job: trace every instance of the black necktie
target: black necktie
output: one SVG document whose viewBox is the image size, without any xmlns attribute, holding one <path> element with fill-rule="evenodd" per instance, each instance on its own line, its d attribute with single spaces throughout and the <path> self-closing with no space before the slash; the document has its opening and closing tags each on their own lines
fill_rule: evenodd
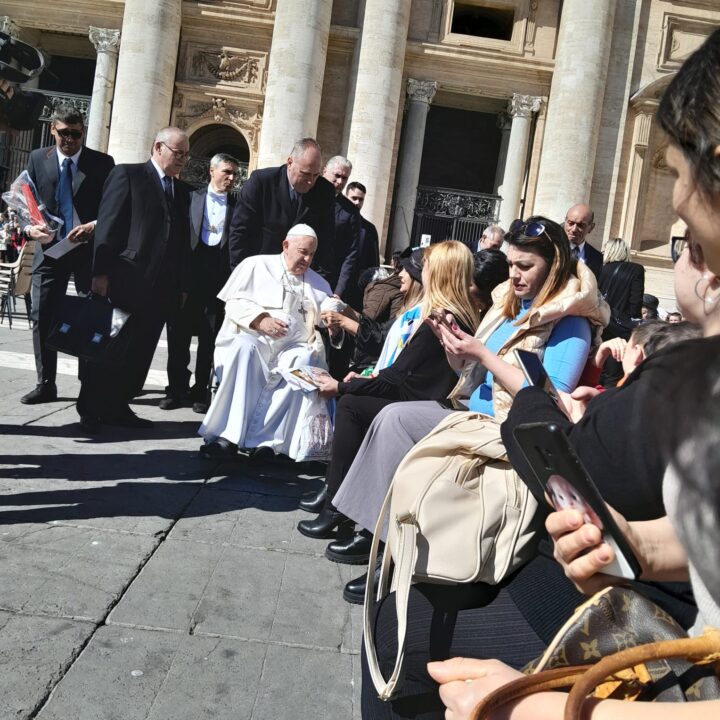
<svg viewBox="0 0 720 720">
<path fill-rule="evenodd" d="M 72 178 L 72 168 L 73 162 L 71 158 L 65 158 L 61 166 L 57 192 L 58 206 L 64 223 L 60 236 L 65 237 L 73 227 L 73 201 Z"/>
<path fill-rule="evenodd" d="M 571 248 L 571 252 L 574 259 L 578 260 L 580 255 L 579 254 L 579 247 L 576 245 L 572 245 Z"/>
<path fill-rule="evenodd" d="M 168 206 L 172 207 L 174 198 L 173 195 L 173 189 L 172 178 L 168 176 L 163 176 L 163 183 L 164 191 L 168 204 Z"/>
</svg>

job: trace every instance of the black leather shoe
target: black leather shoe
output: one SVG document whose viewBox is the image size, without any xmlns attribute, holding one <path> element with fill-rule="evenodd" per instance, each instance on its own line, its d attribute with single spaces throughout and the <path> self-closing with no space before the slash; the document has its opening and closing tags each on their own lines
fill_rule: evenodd
<svg viewBox="0 0 720 720">
<path fill-rule="evenodd" d="M 319 539 L 325 539 L 333 537 L 334 530 L 337 530 L 339 534 L 349 532 L 353 526 L 353 522 L 343 514 L 334 509 L 331 503 L 327 502 L 318 516 L 313 520 L 305 520 L 298 523 L 297 528 L 300 533 L 308 537 Z"/>
<path fill-rule="evenodd" d="M 80 421 L 79 424 L 82 431 L 87 434 L 93 435 L 99 433 L 101 429 L 101 422 L 99 418 L 95 416 L 84 415 L 80 417 Z"/>
<path fill-rule="evenodd" d="M 299 503 L 299 508 L 310 513 L 317 514 L 321 512 L 324 506 L 327 496 L 327 485 L 323 485 L 320 491 L 314 494 L 311 494 L 304 498 Z"/>
<path fill-rule="evenodd" d="M 352 565 L 368 563 L 373 536 L 367 529 L 354 533 L 352 537 L 347 540 L 341 541 L 335 541 L 329 544 L 325 551 L 326 558 L 334 562 Z"/>
<path fill-rule="evenodd" d="M 158 408 L 165 410 L 172 410 L 180 408 L 184 406 L 184 402 L 180 399 L 174 396 L 168 395 L 160 400 L 158 404 Z"/>
<path fill-rule="evenodd" d="M 208 410 L 208 406 L 206 402 L 196 401 L 192 405 L 193 412 L 200 414 L 206 414 Z"/>
<path fill-rule="evenodd" d="M 142 429 L 148 429 L 153 427 L 154 423 L 150 420 L 139 417 L 129 408 L 117 413 L 102 418 L 102 422 L 109 425 L 122 427 Z"/>
<path fill-rule="evenodd" d="M 238 448 L 237 445 L 223 438 L 219 438 L 215 440 L 205 444 L 201 447 L 199 452 L 201 457 L 212 459 L 232 458 L 236 456 Z"/>
<path fill-rule="evenodd" d="M 364 601 L 367 583 L 368 574 L 367 572 L 362 575 L 348 582 L 343 589 L 343 598 L 349 603 L 363 605 Z M 378 556 L 375 569 L 375 580 L 376 588 L 379 581 L 382 560 L 382 556 Z"/>
<path fill-rule="evenodd" d="M 20 403 L 31 405 L 57 401 L 57 389 L 55 383 L 44 383 L 36 386 L 36 388 L 20 398 Z"/>
</svg>

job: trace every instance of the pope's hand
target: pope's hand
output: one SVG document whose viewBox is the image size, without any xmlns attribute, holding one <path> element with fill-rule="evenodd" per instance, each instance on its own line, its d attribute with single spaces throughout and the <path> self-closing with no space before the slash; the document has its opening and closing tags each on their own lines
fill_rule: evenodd
<svg viewBox="0 0 720 720">
<path fill-rule="evenodd" d="M 265 316 L 260 322 L 257 329 L 272 338 L 275 339 L 283 337 L 287 335 L 288 327 L 286 323 L 281 320 L 269 316 Z"/>
</svg>

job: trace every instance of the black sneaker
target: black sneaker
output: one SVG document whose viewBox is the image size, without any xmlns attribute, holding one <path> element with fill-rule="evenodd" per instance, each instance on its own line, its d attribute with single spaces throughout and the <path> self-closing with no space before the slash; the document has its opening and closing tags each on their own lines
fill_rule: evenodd
<svg viewBox="0 0 720 720">
<path fill-rule="evenodd" d="M 36 386 L 36 388 L 28 393 L 21 397 L 20 402 L 23 404 L 31 405 L 57 401 L 57 389 L 55 383 L 44 383 Z"/>
</svg>

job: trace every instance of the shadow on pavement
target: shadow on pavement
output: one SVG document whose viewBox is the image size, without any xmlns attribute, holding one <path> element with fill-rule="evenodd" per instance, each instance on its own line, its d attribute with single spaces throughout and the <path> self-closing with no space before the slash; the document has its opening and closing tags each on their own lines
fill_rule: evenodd
<svg viewBox="0 0 720 720">
<path fill-rule="evenodd" d="M 187 438 L 199 447 L 203 440 L 196 434 L 201 422 L 189 421 L 156 421 L 152 428 L 145 429 L 125 428 L 114 426 L 104 425 L 98 435 L 84 435 L 76 422 L 60 426 L 4 424 L 0 425 L 0 436 L 10 436 L 77 438 L 81 442 L 103 443 L 126 442 L 130 439 L 147 440 L 178 439 Z"/>
</svg>

